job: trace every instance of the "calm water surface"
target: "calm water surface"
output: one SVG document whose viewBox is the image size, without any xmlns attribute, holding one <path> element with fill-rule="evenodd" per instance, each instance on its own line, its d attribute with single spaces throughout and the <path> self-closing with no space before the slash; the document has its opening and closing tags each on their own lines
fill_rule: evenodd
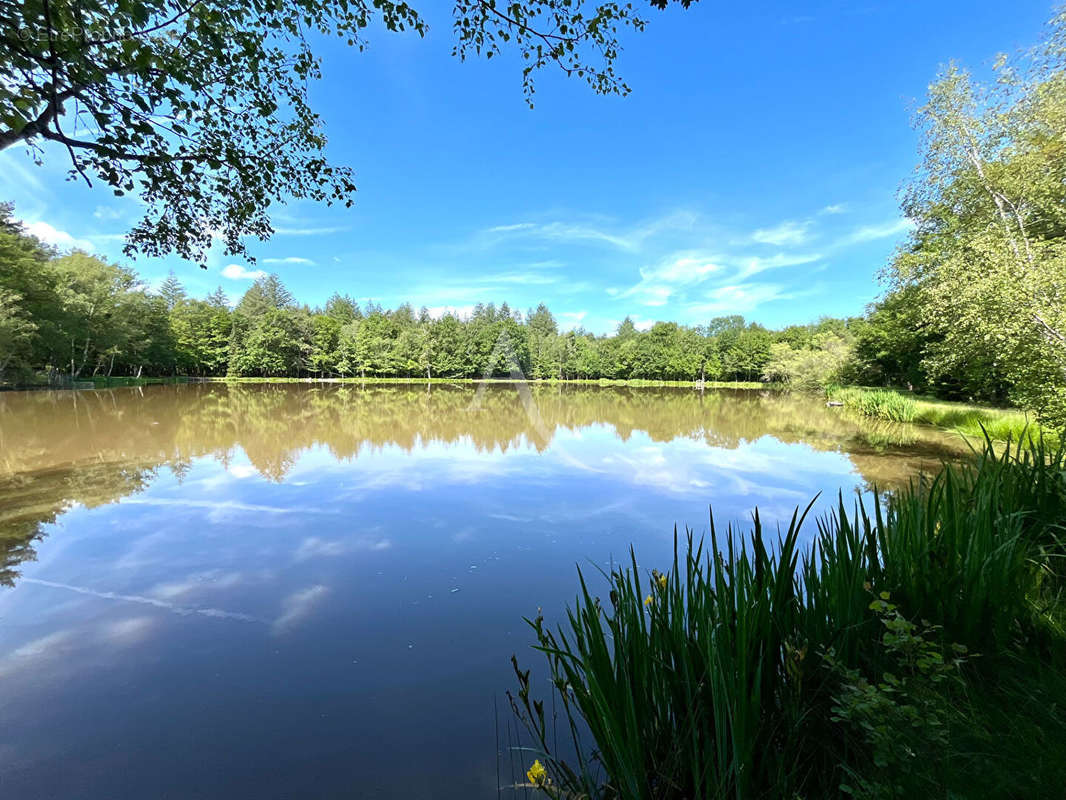
<svg viewBox="0 0 1066 800">
<path fill-rule="evenodd" d="M 195 385 L 62 393 L 0 393 L 0 687 L 0 797 L 28 798 L 493 798 L 498 785 L 493 700 L 513 685 L 509 657 L 540 669 L 521 618 L 539 608 L 556 619 L 576 591 L 576 563 L 607 565 L 635 545 L 643 567 L 668 564 L 674 524 L 705 532 L 710 503 L 719 521 L 745 520 L 755 504 L 765 519 L 782 520 L 821 490 L 830 504 L 837 493 L 896 485 L 960 451 L 958 439 L 920 429 L 862 422 L 810 399 L 771 392 L 501 386 Z"/>
</svg>

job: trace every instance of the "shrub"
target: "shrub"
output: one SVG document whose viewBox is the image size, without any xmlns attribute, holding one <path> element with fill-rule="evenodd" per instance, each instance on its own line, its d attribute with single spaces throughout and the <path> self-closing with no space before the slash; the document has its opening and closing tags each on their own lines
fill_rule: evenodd
<svg viewBox="0 0 1066 800">
<path fill-rule="evenodd" d="M 842 336 L 826 333 L 815 337 L 810 347 L 795 349 L 785 342 L 779 342 L 771 345 L 768 360 L 763 370 L 763 380 L 787 385 L 792 388 L 806 390 L 816 390 L 824 388 L 834 382 L 841 380 L 854 362 L 854 349 L 852 343 Z"/>
<path fill-rule="evenodd" d="M 839 686 L 831 704 L 831 721 L 844 725 L 852 736 L 865 745 L 869 758 L 866 763 L 845 765 L 841 792 L 873 800 L 907 797 L 916 792 L 935 790 L 944 769 L 940 759 L 918 761 L 919 753 L 945 752 L 949 746 L 949 722 L 952 714 L 951 701 L 960 696 L 964 683 L 961 669 L 969 653 L 964 645 L 954 644 L 947 659 L 936 637 L 938 628 L 927 623 L 918 625 L 905 618 L 891 601 L 889 592 L 880 592 L 869 605 L 885 628 L 879 646 L 882 659 L 892 667 L 869 680 L 859 669 L 847 667 L 838 660 L 832 648 L 822 656 Z"/>
</svg>

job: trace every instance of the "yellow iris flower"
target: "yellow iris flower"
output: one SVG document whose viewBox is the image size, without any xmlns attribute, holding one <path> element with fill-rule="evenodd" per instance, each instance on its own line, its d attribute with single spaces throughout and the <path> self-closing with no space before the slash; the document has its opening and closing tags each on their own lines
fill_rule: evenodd
<svg viewBox="0 0 1066 800">
<path fill-rule="evenodd" d="M 538 787 L 543 786 L 547 783 L 547 772 L 545 768 L 537 758 L 527 772 L 528 781 Z"/>
</svg>

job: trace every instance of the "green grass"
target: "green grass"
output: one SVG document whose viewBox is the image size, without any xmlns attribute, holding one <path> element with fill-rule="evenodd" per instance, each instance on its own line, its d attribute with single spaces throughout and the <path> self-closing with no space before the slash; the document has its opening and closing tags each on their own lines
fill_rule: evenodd
<svg viewBox="0 0 1066 800">
<path fill-rule="evenodd" d="M 1032 417 L 1019 409 L 1003 409 L 925 399 L 919 399 L 917 412 L 914 421 L 950 429 L 971 436 L 982 437 L 982 428 L 993 439 L 1003 441 L 1010 439 L 1019 442 L 1026 434 L 1033 435 L 1042 432 L 1045 438 L 1052 442 L 1059 441 L 1054 431 L 1040 429 Z"/>
<path fill-rule="evenodd" d="M 644 573 L 633 553 L 629 565 L 603 575 L 601 589 L 579 574 L 580 592 L 564 623 L 552 628 L 540 617 L 529 619 L 551 683 L 541 684 L 515 662 L 519 686 L 511 702 L 551 780 L 540 787 L 550 796 L 629 799 L 846 797 L 1051 797 L 1061 789 L 1060 769 L 1066 764 L 1066 650 L 1061 593 L 1066 583 L 1066 458 L 1034 441 L 1024 447 L 994 448 L 989 440 L 975 463 L 945 467 L 938 475 L 866 507 L 839 502 L 835 512 L 818 521 L 814 545 L 801 547 L 804 514 L 797 511 L 787 529 L 770 538 L 756 511 L 751 532 L 711 530 L 708 542 L 675 536 L 675 560 L 661 572 Z M 547 685 L 571 742 L 557 749 L 553 721 L 534 694 Z M 1016 720 L 1011 709 L 1025 709 L 1030 716 Z"/>
<path fill-rule="evenodd" d="M 469 378 L 436 377 L 429 379 L 418 377 L 346 377 L 342 378 L 248 377 L 219 376 L 203 379 L 210 382 L 262 383 L 315 383 L 320 382 L 366 384 L 409 384 L 424 385 L 428 383 L 512 383 L 515 379 L 507 378 L 479 379 Z M 636 387 L 682 387 L 691 388 L 699 384 L 695 381 L 678 381 L 639 379 L 528 379 L 532 383 L 590 385 Z M 780 385 L 755 382 L 733 381 L 705 381 L 704 388 L 743 389 L 779 389 Z"/>
<path fill-rule="evenodd" d="M 1007 409 L 938 400 L 889 389 L 833 386 L 826 389 L 827 400 L 843 403 L 844 407 L 867 416 L 898 422 L 909 422 L 931 425 L 979 439 L 987 436 L 996 441 L 1021 441 L 1025 438 L 1042 436 L 1048 445 L 1055 446 L 1060 442 L 1060 434 L 1055 431 L 1041 428 L 1028 413 L 1017 409 Z"/>
</svg>

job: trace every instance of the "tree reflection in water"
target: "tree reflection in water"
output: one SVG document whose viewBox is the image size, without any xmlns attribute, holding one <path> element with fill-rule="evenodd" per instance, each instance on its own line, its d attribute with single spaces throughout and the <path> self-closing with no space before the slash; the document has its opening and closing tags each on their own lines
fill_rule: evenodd
<svg viewBox="0 0 1066 800">
<path fill-rule="evenodd" d="M 191 384 L 77 392 L 12 392 L 0 394 L 0 583 L 13 584 L 19 563 L 35 557 L 33 544 L 46 526 L 75 503 L 90 507 L 113 502 L 144 489 L 161 467 L 168 467 L 180 480 L 194 459 L 213 458 L 226 466 L 240 450 L 262 476 L 281 482 L 304 450 L 324 446 L 337 461 L 356 459 L 369 449 L 396 446 L 408 452 L 431 443 L 466 442 L 482 453 L 529 447 L 543 453 L 561 429 L 577 431 L 590 426 L 605 426 L 624 442 L 639 431 L 658 443 L 682 438 L 729 450 L 764 437 L 848 455 L 866 485 L 891 489 L 947 458 L 956 458 L 968 450 L 960 437 L 916 426 L 872 421 L 826 407 L 816 398 L 773 391 L 626 388 L 579 385 L 533 385 L 530 391 L 541 421 L 533 423 L 513 384 L 490 384 L 479 393 L 471 385 L 333 384 Z"/>
</svg>

